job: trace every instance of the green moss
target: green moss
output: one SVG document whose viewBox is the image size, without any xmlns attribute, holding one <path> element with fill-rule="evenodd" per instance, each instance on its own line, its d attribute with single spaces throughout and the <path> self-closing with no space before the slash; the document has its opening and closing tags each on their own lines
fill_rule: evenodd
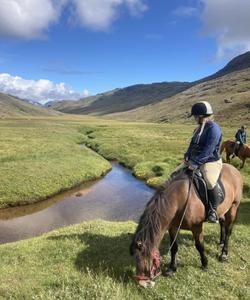
<svg viewBox="0 0 250 300">
<path fill-rule="evenodd" d="M 171 163 L 162 162 L 156 163 L 158 162 L 149 161 L 136 164 L 134 168 L 134 173 L 136 177 L 146 180 L 147 184 L 151 186 L 156 187 L 163 184 L 169 177 L 173 170 L 173 167 Z"/>
<path fill-rule="evenodd" d="M 4 299 L 151 299 L 249 299 L 250 294 L 249 281 L 250 275 L 248 267 L 243 270 L 244 264 L 241 257 L 249 261 L 250 255 L 248 250 L 250 246 L 250 241 L 247 225 L 236 225 L 232 237 L 229 250 L 229 261 L 224 264 L 217 261 L 217 254 L 220 250 L 217 245 L 219 239 L 217 226 L 205 224 L 205 246 L 209 261 L 209 267 L 207 272 L 203 272 L 200 268 L 199 254 L 195 248 L 191 233 L 183 231 L 179 237 L 178 269 L 176 275 L 172 278 L 160 277 L 156 282 L 155 288 L 145 290 L 138 287 L 132 277 L 135 271 L 134 259 L 130 256 L 128 250 L 132 234 L 136 225 L 132 222 L 119 222 L 93 221 L 60 229 L 37 238 L 0 246 L 0 270 L 1 274 L 0 281 L 0 296 Z M 170 257 L 166 253 L 169 241 L 167 235 L 163 240 L 160 250 L 163 257 L 163 269 L 168 264 Z"/>
</svg>

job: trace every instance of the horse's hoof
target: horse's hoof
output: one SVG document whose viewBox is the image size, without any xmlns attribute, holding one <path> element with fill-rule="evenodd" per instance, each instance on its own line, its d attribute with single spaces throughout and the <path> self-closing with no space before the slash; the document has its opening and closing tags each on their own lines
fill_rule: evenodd
<svg viewBox="0 0 250 300">
<path fill-rule="evenodd" d="M 208 266 L 206 265 L 202 265 L 201 268 L 202 271 L 206 272 L 208 270 Z"/>
<path fill-rule="evenodd" d="M 168 268 L 165 274 L 165 276 L 170 277 L 171 277 L 175 274 L 176 270 L 175 268 L 175 270 L 173 269 Z"/>
<path fill-rule="evenodd" d="M 224 243 L 219 243 L 219 245 L 222 249 L 224 247 Z"/>
<path fill-rule="evenodd" d="M 221 254 L 219 257 L 219 261 L 222 262 L 224 262 L 228 260 L 228 256 L 225 254 Z"/>
</svg>

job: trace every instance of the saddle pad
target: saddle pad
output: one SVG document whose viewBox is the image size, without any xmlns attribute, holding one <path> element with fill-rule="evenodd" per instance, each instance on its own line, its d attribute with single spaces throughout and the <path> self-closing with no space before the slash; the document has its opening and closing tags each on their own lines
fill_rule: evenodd
<svg viewBox="0 0 250 300">
<path fill-rule="evenodd" d="M 208 198 L 207 187 L 206 183 L 200 171 L 194 173 L 193 182 L 195 189 L 197 195 L 203 203 L 206 209 L 207 210 L 209 202 L 208 203 Z M 225 191 L 224 186 L 221 180 L 221 174 L 217 182 L 218 187 L 219 185 L 219 201 L 218 205 L 222 203 L 225 197 Z"/>
</svg>

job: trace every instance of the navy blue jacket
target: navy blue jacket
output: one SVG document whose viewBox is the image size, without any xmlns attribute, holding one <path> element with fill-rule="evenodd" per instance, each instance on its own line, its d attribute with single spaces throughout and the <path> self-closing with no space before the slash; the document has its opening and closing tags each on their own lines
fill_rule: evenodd
<svg viewBox="0 0 250 300">
<path fill-rule="evenodd" d="M 185 160 L 191 160 L 192 166 L 196 168 L 200 166 L 205 163 L 210 162 L 216 161 L 220 159 L 220 155 L 219 151 L 222 138 L 222 134 L 220 126 L 216 123 L 212 121 L 208 121 L 205 125 L 203 132 L 199 138 L 200 126 L 195 130 L 188 149 L 184 156 Z"/>
<path fill-rule="evenodd" d="M 239 129 L 236 134 L 235 137 L 237 142 L 238 140 L 240 143 L 241 144 L 245 144 L 246 142 L 246 132 L 240 129 Z"/>
</svg>

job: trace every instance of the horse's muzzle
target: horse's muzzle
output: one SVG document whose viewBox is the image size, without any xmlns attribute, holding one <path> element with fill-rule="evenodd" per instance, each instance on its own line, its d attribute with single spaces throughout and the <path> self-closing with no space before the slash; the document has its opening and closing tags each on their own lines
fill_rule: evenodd
<svg viewBox="0 0 250 300">
<path fill-rule="evenodd" d="M 135 275 L 133 276 L 134 278 L 137 282 L 144 281 L 152 281 L 154 280 L 161 275 L 160 258 L 158 252 L 159 251 L 153 250 L 151 254 L 152 260 L 152 264 L 150 268 L 149 274 L 148 276 L 143 273 L 144 274 L 139 275 Z"/>
</svg>

